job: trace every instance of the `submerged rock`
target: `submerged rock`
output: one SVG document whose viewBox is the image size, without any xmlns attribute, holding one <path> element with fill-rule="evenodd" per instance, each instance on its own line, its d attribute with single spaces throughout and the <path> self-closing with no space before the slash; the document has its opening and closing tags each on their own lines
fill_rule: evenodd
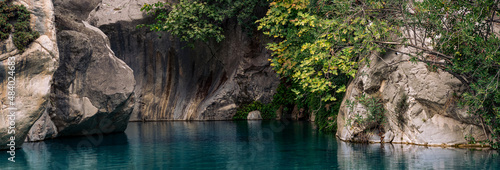
<svg viewBox="0 0 500 170">
<path fill-rule="evenodd" d="M 358 72 L 355 79 L 349 84 L 337 118 L 338 126 L 337 136 L 343 140 L 352 141 L 406 143 L 426 145 L 449 145 L 464 144 L 468 142 L 465 137 L 472 137 L 476 140 L 486 140 L 487 136 L 480 125 L 478 117 L 468 114 L 466 108 L 457 107 L 457 98 L 464 90 L 463 84 L 456 78 L 447 72 L 439 69 L 434 70 L 430 68 L 423 62 L 412 63 L 408 61 L 410 56 L 388 52 L 385 56 L 379 57 L 372 56 L 370 66 L 363 66 Z M 379 123 L 369 120 L 371 108 L 356 101 L 363 95 L 367 98 L 372 98 L 383 106 L 384 113 L 383 118 Z M 408 49 L 402 48 L 398 50 L 404 51 Z"/>
<path fill-rule="evenodd" d="M 0 43 L 0 88 L 1 103 L 0 114 L 0 149 L 8 149 L 7 143 L 10 143 L 10 138 L 14 136 L 15 147 L 21 147 L 30 129 L 33 125 L 46 110 L 49 104 L 49 99 L 51 83 L 54 73 L 58 65 L 58 50 L 56 42 L 53 9 L 52 1 L 48 0 L 31 1 L 23 0 L 18 0 L 13 3 L 24 5 L 27 9 L 33 13 L 31 20 L 31 24 L 36 32 L 40 32 L 40 37 L 34 42 L 22 53 L 15 48 L 11 38 Z M 10 70 L 9 63 L 9 57 L 15 57 L 15 70 Z M 9 96 L 14 97 L 14 102 L 12 105 Z M 8 74 L 9 71 L 14 71 L 14 76 Z M 12 110 L 15 116 L 9 116 Z M 8 84 L 12 85 L 13 89 L 8 88 Z M 13 90 L 15 94 L 8 95 Z M 9 134 L 9 126 L 11 131 Z"/>
</svg>

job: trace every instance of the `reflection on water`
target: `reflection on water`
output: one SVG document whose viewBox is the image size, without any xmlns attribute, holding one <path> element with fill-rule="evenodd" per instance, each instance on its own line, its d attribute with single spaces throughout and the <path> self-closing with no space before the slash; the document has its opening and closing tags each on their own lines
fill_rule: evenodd
<svg viewBox="0 0 500 170">
<path fill-rule="evenodd" d="M 7 169 L 75 169 L 91 169 L 103 164 L 121 164 L 127 162 L 119 161 L 129 156 L 128 150 L 122 149 L 127 147 L 128 143 L 127 137 L 125 133 L 120 133 L 116 134 L 88 136 L 82 137 L 78 137 L 64 138 L 32 143 L 24 143 L 22 149 L 16 151 L 16 163 L 7 162 L 2 160 L 7 160 L 7 155 L 2 154 L 0 164 L 3 165 L 3 164 L 7 165 Z M 123 158 L 117 159 L 118 155 Z"/>
<path fill-rule="evenodd" d="M 27 143 L 23 145 L 23 149 L 16 152 L 16 163 L 7 162 L 7 154 L 0 154 L 0 166 L 9 169 L 175 169 L 179 168 L 188 169 L 233 169 L 237 168 L 268 169 L 316 168 L 323 169 L 433 169 L 447 168 L 459 169 L 476 167 L 482 169 L 499 169 L 499 157 L 497 151 L 474 151 L 463 149 L 428 148 L 419 146 L 382 144 L 353 144 L 341 142 L 334 138 L 334 134 L 326 134 L 317 131 L 311 122 L 247 121 L 218 121 L 192 122 L 177 121 L 173 122 L 131 122 L 125 133 L 102 136 L 94 136 L 67 138 L 34 143 Z"/>
<path fill-rule="evenodd" d="M 374 169 L 376 166 L 376 169 L 466 169 L 474 168 L 483 169 L 500 169 L 500 157 L 497 151 L 478 151 L 467 149 L 429 147 L 399 144 L 355 144 L 342 142 L 338 142 L 338 158 L 340 165 L 338 166 L 342 169 Z"/>
</svg>

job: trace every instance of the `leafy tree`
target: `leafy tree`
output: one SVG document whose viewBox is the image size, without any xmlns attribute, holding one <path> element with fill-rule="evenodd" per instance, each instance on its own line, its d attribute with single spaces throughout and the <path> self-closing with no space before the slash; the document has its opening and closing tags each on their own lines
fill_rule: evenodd
<svg viewBox="0 0 500 170">
<path fill-rule="evenodd" d="M 265 34 L 280 39 L 275 43 L 268 44 L 268 48 L 273 51 L 272 66 L 281 77 L 291 77 L 293 81 L 299 84 L 300 88 L 294 90 L 298 96 L 311 93 L 321 97 L 325 101 L 336 101 L 335 93 L 345 92 L 346 86 L 345 82 L 338 83 L 334 81 L 338 75 L 343 74 L 354 77 L 360 62 L 366 60 L 367 56 L 384 51 L 376 41 L 390 41 L 392 35 L 398 34 L 397 30 L 390 24 L 384 15 L 391 15 L 387 12 L 383 13 L 385 3 L 377 0 L 370 0 L 365 3 L 357 3 L 358 1 L 335 0 L 329 1 L 289 0 L 279 0 L 271 3 L 270 8 L 266 16 L 258 21 L 260 24 L 258 28 L 263 30 Z"/>
<path fill-rule="evenodd" d="M 431 41 L 432 50 L 417 45 L 417 43 L 422 43 L 422 40 L 407 43 L 418 49 L 423 55 L 416 56 L 422 61 L 436 65 L 451 73 L 461 80 L 464 84 L 468 86 L 467 91 L 462 96 L 462 104 L 469 106 L 469 113 L 479 116 L 484 129 L 484 133 L 490 132 L 492 136 L 487 142 L 494 148 L 499 148 L 500 124 L 500 92 L 499 88 L 500 78 L 500 32 L 494 30 L 494 25 L 500 23 L 498 17 L 500 10 L 499 1 L 495 0 L 471 1 L 462 0 L 450 1 L 427 0 L 422 2 L 414 2 L 413 7 L 413 13 L 407 13 L 409 23 L 413 22 L 417 23 L 411 29 L 410 24 L 404 24 L 410 30 L 420 29 Z M 429 61 L 428 55 L 439 57 L 444 62 Z"/>
<path fill-rule="evenodd" d="M 225 21 L 231 18 L 236 18 L 239 24 L 245 26 L 252 25 L 257 18 L 253 12 L 260 6 L 265 6 L 267 1 L 265 0 L 247 0 L 243 1 L 229 0 L 181 0 L 177 3 L 159 2 L 152 4 L 144 4 L 140 11 L 145 11 L 147 14 L 154 15 L 156 22 L 151 24 L 143 24 L 138 27 L 147 27 L 153 31 L 167 31 L 185 41 L 194 41 L 198 40 L 206 42 L 211 38 L 215 38 L 216 42 L 221 42 L 224 38 L 222 25 Z"/>
<path fill-rule="evenodd" d="M 277 39 L 276 43 L 270 43 L 267 47 L 273 51 L 272 65 L 278 74 L 283 77 L 291 77 L 294 82 L 300 84 L 299 88 L 294 90 L 298 96 L 310 94 L 319 94 L 324 101 L 332 101 L 337 99 L 331 94 L 345 91 L 345 84 L 336 84 L 335 77 L 342 73 L 354 77 L 359 65 L 371 55 L 377 55 L 388 49 L 396 50 L 395 46 L 405 46 L 412 50 L 404 54 L 412 56 L 411 61 L 418 61 L 425 62 L 436 68 L 440 68 L 452 74 L 460 80 L 468 87 L 466 92 L 462 96 L 462 102 L 469 107 L 469 113 L 479 115 L 484 126 L 485 133 L 489 132 L 493 137 L 487 141 L 494 148 L 499 148 L 500 122 L 500 91 L 498 87 L 500 78 L 500 33 L 494 29 L 494 25 L 499 24 L 498 15 L 500 11 L 498 0 L 475 1 L 463 0 L 426 0 L 420 1 L 408 0 L 276 0 L 270 4 L 270 8 L 266 16 L 259 20 L 259 28 L 266 34 Z"/>
</svg>

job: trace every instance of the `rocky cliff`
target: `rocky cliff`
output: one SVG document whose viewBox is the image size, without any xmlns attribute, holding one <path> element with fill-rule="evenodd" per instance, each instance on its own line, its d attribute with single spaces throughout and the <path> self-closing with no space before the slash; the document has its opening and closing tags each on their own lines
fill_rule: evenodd
<svg viewBox="0 0 500 170">
<path fill-rule="evenodd" d="M 99 29 L 90 25 L 83 20 L 93 8 L 87 8 L 98 1 L 55 1 L 54 3 L 57 28 L 57 42 L 59 50 L 59 66 L 55 72 L 51 87 L 50 104 L 46 113 L 38 120 L 29 133 L 27 141 L 33 141 L 62 136 L 85 135 L 119 132 L 125 131 L 133 104 L 133 91 L 135 84 L 132 70 L 122 61 L 115 56 L 113 51 L 109 48 L 110 44 L 106 35 Z"/>
<path fill-rule="evenodd" d="M 129 119 L 133 104 L 133 93 L 135 82 L 132 70 L 124 62 L 117 58 L 109 47 L 109 40 L 102 31 L 78 19 L 87 15 L 93 8 L 84 11 L 91 2 L 84 3 L 80 1 L 58 1 L 43 0 L 39 1 L 15 1 L 14 3 L 21 4 L 27 7 L 32 14 L 31 26 L 42 35 L 22 53 L 16 50 L 11 39 L 1 42 L 1 56 L 2 60 L 1 83 L 3 88 L 0 93 L 2 97 L 2 116 L 0 121 L 1 149 L 5 149 L 5 142 L 10 142 L 9 128 L 15 129 L 15 139 L 16 147 L 20 147 L 24 140 L 33 141 L 62 136 L 100 134 L 124 131 Z M 7 73 L 9 67 L 9 57 L 16 57 L 15 68 L 15 113 L 15 120 L 8 116 L 10 112 L 9 108 L 10 104 Z"/>
<path fill-rule="evenodd" d="M 421 62 L 413 63 L 409 62 L 409 56 L 394 52 L 388 52 L 380 57 L 372 56 L 370 66 L 364 65 L 358 72 L 355 79 L 349 84 L 337 118 L 338 127 L 337 136 L 342 140 L 358 142 L 381 142 L 406 143 L 424 145 L 456 145 L 469 143 L 465 137 L 472 137 L 478 140 L 487 140 L 487 135 L 481 126 L 478 118 L 467 113 L 467 108 L 458 107 L 457 98 L 464 90 L 463 83 L 447 72 L 433 67 Z M 377 106 L 382 106 L 381 118 L 378 122 L 373 120 L 378 115 L 371 115 Z M 360 98 L 369 99 L 370 103 L 358 102 Z M 408 49 L 401 47 L 398 51 L 407 51 Z"/>
<path fill-rule="evenodd" d="M 31 27 L 40 33 L 40 37 L 34 42 L 23 52 L 18 51 L 14 45 L 12 40 L 12 36 L 7 40 L 0 42 L 0 59 L 1 63 L 0 68 L 0 94 L 1 98 L 0 119 L 0 149 L 6 149 L 11 137 L 15 136 L 15 147 L 20 147 L 25 139 L 32 125 L 38 120 L 40 116 L 46 112 L 50 104 L 49 100 L 52 78 L 58 66 L 59 56 L 56 40 L 56 32 L 53 11 L 53 6 L 51 0 L 27 1 L 29 0 L 18 0 L 13 3 L 24 5 L 29 11 L 33 11 L 31 18 Z M 8 85 L 10 80 L 15 94 L 9 95 L 10 89 Z M 9 68 L 9 61 L 15 61 L 14 69 Z M 10 104 L 9 96 L 14 98 L 14 104 Z M 7 73 L 14 70 L 14 76 Z M 9 134 L 9 127 L 13 130 L 15 131 Z M 10 60 L 9 57 L 15 57 L 15 60 Z M 14 77 L 12 80 L 7 77 Z"/>
<path fill-rule="evenodd" d="M 127 1 L 95 0 L 73 1 L 53 0 L 55 1 L 19 1 L 30 9 L 34 18 L 32 26 L 43 35 L 22 54 L 15 50 L 11 40 L 2 42 L 2 76 L 7 74 L 5 70 L 8 61 L 3 59 L 12 56 L 18 56 L 19 62 L 15 64 L 19 71 L 16 87 L 18 91 L 16 100 L 18 108 L 16 124 L 16 142 L 20 146 L 23 140 L 35 141 L 64 136 L 110 133 L 124 131 L 129 120 L 222 120 L 231 119 L 239 104 L 258 100 L 265 103 L 269 102 L 279 81 L 277 76 L 271 69 L 267 60 L 270 56 L 264 45 L 267 41 L 261 34 L 250 36 L 242 31 L 235 21 L 229 20 L 226 24 L 226 40 L 218 44 L 213 42 L 205 43 L 197 42 L 194 48 L 186 47 L 185 43 L 167 33 L 158 33 L 136 28 L 136 24 L 153 22 L 139 10 L 144 3 L 155 3 L 150 0 L 131 0 Z M 8 120 L 7 111 L 3 106 L 0 127 L 3 141 L 7 141 Z M 2 103 L 7 103 L 7 90 L 2 88 Z M 2 87 L 7 83 L 6 77 L 2 77 Z"/>
<path fill-rule="evenodd" d="M 218 44 L 211 42 L 206 44 L 199 42 L 195 44 L 195 48 L 186 47 L 186 44 L 171 36 L 167 33 L 158 33 L 136 28 L 137 24 L 153 22 L 150 17 L 145 16 L 140 10 L 144 3 L 154 3 L 154 0 L 133 0 L 121 1 L 103 0 L 89 15 L 88 22 L 102 30 L 110 38 L 111 48 L 119 58 L 123 60 L 133 69 L 136 82 L 135 95 L 136 100 L 131 118 L 132 121 L 147 120 L 224 120 L 231 119 L 240 103 L 247 103 L 257 100 L 266 103 L 270 101 L 279 82 L 277 76 L 271 69 L 267 60 L 271 56 L 265 48 L 266 38 L 258 33 L 248 37 L 234 21 L 229 20 L 225 27 L 225 40 Z"/>
</svg>

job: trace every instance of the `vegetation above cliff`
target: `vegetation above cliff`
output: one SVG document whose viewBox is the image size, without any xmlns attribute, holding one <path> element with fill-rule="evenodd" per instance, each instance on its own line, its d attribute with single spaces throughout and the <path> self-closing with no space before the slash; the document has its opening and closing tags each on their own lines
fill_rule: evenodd
<svg viewBox="0 0 500 170">
<path fill-rule="evenodd" d="M 341 98 L 347 84 L 345 76 L 354 77 L 360 64 L 365 63 L 369 64 L 368 58 L 373 55 L 381 56 L 388 50 L 397 51 L 398 47 L 408 47 L 410 51 L 398 51 L 411 57 L 410 62 L 425 62 L 434 70 L 440 68 L 455 76 L 467 86 L 466 92 L 458 97 L 463 104 L 469 106 L 469 113 L 480 116 L 480 121 L 484 126 L 484 133 L 490 133 L 491 137 L 487 142 L 494 148 L 499 148 L 500 126 L 500 51 L 499 15 L 500 9 L 498 0 L 473 1 L 463 0 L 450 1 L 444 0 L 425 0 L 421 1 L 407 0 L 276 0 L 270 3 L 267 14 L 257 21 L 259 30 L 273 38 L 275 43 L 268 44 L 268 48 L 274 52 L 271 64 L 287 86 L 286 90 L 293 92 L 293 100 L 304 107 L 315 107 L 319 110 Z M 221 24 L 228 18 L 235 17 L 242 23 L 255 20 L 251 14 L 257 5 L 266 2 L 262 0 L 235 2 L 227 0 L 216 1 L 182 0 L 177 4 L 168 6 L 164 3 L 143 6 L 143 10 L 156 15 L 156 23 L 147 26 L 152 30 L 168 31 L 184 40 L 206 40 L 213 38 L 218 42 L 224 38 Z M 329 124 L 324 119 L 337 115 L 328 113 L 327 117 L 319 115 L 324 124 Z M 303 104 L 318 98 L 319 105 Z M 289 100 L 290 95 L 274 98 Z"/>
<path fill-rule="evenodd" d="M 267 6 L 266 0 L 247 0 L 243 1 L 221 0 L 180 0 L 179 3 L 172 4 L 168 2 L 158 2 L 154 4 L 145 4 L 141 9 L 141 11 L 145 11 L 147 14 L 155 16 L 156 23 L 139 25 L 139 27 L 147 27 L 153 31 L 168 31 L 172 34 L 181 38 L 181 40 L 186 41 L 200 40 L 205 42 L 212 38 L 219 42 L 224 39 L 222 24 L 227 20 L 231 18 L 236 18 L 239 24 L 248 27 L 253 24 L 258 18 L 255 16 L 254 11 L 258 6 Z"/>
<path fill-rule="evenodd" d="M 13 5 L 11 0 L 0 1 L 0 41 L 8 39 L 10 34 L 13 33 L 13 40 L 14 44 L 20 51 L 24 51 L 25 47 L 35 40 L 39 37 L 39 33 L 35 31 L 30 28 L 30 13 L 24 6 L 20 5 Z"/>
</svg>

